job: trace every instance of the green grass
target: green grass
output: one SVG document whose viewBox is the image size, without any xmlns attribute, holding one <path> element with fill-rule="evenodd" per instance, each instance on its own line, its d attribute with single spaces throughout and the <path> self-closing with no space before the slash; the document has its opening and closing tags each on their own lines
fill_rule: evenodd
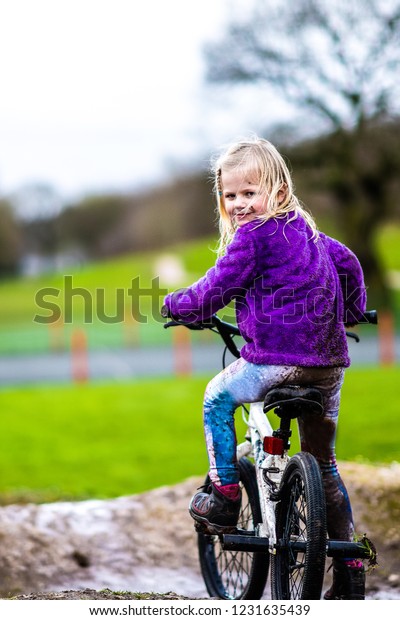
<svg viewBox="0 0 400 620">
<path fill-rule="evenodd" d="M 342 401 L 341 405 L 337 443 L 337 455 L 339 459 L 381 463 L 400 462 L 400 428 L 398 422 L 398 415 L 400 403 L 400 398 L 397 390 L 400 367 L 381 367 L 372 369 L 352 368 L 347 371 L 342 393 Z"/>
<path fill-rule="evenodd" d="M 380 228 L 376 236 L 376 249 L 378 254 L 381 258 L 383 267 L 388 270 L 393 270 L 400 271 L 400 228 L 398 223 L 391 223 Z"/>
<path fill-rule="evenodd" d="M 202 475 L 207 468 L 203 434 L 201 407 L 207 377 L 192 377 L 179 380 L 172 378 L 124 383 L 90 383 L 82 385 L 44 386 L 3 389 L 0 393 L 2 447 L 0 451 L 0 502 L 23 501 L 52 501 L 62 499 L 104 498 L 136 493 L 165 484 L 174 484 L 192 475 Z M 370 368 L 348 370 L 343 393 L 337 450 L 339 460 L 361 460 L 378 463 L 400 462 L 400 430 L 398 424 L 399 398 L 395 395 L 399 368 Z M 244 433 L 239 411 L 237 420 L 239 438 Z M 293 441 L 293 450 L 297 450 L 297 442 Z"/>
<path fill-rule="evenodd" d="M 169 336 L 160 328 L 158 312 L 165 292 L 186 285 L 200 277 L 215 261 L 215 254 L 212 250 L 216 240 L 204 239 L 200 241 L 176 245 L 165 252 L 151 252 L 128 255 L 112 260 L 88 264 L 83 267 L 70 269 L 64 273 L 55 273 L 33 278 L 26 277 L 0 282 L 0 354 L 45 351 L 57 348 L 69 349 L 72 332 L 77 328 L 85 327 L 91 348 L 128 345 L 132 343 L 153 344 L 169 340 Z M 150 288 L 153 279 L 159 275 L 159 260 L 165 255 L 178 257 L 182 265 L 183 277 L 172 286 L 160 279 L 160 294 L 153 299 L 145 292 L 140 295 L 139 306 L 132 311 L 137 321 L 131 321 L 133 294 L 127 293 L 132 287 L 132 281 L 137 278 L 141 290 Z M 49 325 L 39 322 L 52 316 L 59 309 L 61 313 L 61 321 Z M 106 315 L 106 320 L 99 318 L 100 311 Z"/>
<path fill-rule="evenodd" d="M 0 454 L 1 483 L 0 492 L 4 499 L 29 497 L 40 500 L 51 500 L 59 498 L 112 497 L 176 482 L 186 475 L 202 473 L 207 467 L 202 435 L 201 405 L 205 379 L 198 378 L 179 382 L 171 379 L 125 383 L 30 387 L 23 389 L 8 389 L 0 391 L 2 448 Z"/>
</svg>

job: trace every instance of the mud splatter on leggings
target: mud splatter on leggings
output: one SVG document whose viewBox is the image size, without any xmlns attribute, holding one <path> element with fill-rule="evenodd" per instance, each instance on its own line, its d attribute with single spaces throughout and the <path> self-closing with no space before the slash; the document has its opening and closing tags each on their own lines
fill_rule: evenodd
<svg viewBox="0 0 400 620">
<path fill-rule="evenodd" d="M 302 451 L 306 450 L 315 456 L 321 468 L 327 502 L 328 535 L 332 538 L 347 540 L 352 540 L 354 529 L 350 502 L 347 491 L 338 471 L 335 453 L 335 442 L 341 389 L 345 371 L 341 368 L 313 368 L 286 366 L 257 365 L 247 362 L 241 358 L 233 363 L 215 377 L 207 386 L 204 401 L 204 424 L 211 479 L 216 485 L 232 484 L 238 482 L 238 472 L 236 462 L 236 438 L 234 420 L 234 412 L 240 404 L 261 401 L 268 389 L 285 384 L 312 385 L 322 392 L 324 400 L 324 416 L 319 418 L 313 417 L 299 418 L 298 423 Z"/>
</svg>

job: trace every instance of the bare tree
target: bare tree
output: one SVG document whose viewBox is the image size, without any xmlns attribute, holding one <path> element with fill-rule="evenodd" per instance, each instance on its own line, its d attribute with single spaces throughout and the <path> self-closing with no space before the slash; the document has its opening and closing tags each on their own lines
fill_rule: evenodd
<svg viewBox="0 0 400 620">
<path fill-rule="evenodd" d="M 250 11 L 231 20 L 223 38 L 206 49 L 209 81 L 221 83 L 265 84 L 267 95 L 271 87 L 295 107 L 307 111 L 309 127 L 316 124 L 329 137 L 318 144 L 325 149 L 318 155 L 327 162 L 326 181 L 337 202 L 347 242 L 359 255 L 368 279 L 373 282 L 375 299 L 383 305 L 390 305 L 390 296 L 373 247 L 373 236 L 377 226 L 390 212 L 388 187 L 399 173 L 398 147 L 381 139 L 370 142 L 371 129 L 376 136 L 376 126 L 387 122 L 399 109 L 400 82 L 398 71 L 400 64 L 400 0 L 298 0 L 294 4 L 281 0 L 255 0 Z M 369 147 L 373 151 L 369 158 L 362 151 Z"/>
</svg>

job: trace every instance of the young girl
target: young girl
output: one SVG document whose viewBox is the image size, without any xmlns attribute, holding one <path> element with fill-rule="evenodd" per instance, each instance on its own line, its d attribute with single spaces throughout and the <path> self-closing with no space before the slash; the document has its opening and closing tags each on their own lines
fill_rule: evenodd
<svg viewBox="0 0 400 620">
<path fill-rule="evenodd" d="M 350 366 L 344 325 L 355 324 L 365 310 L 366 296 L 362 272 L 357 258 L 342 244 L 317 231 L 315 223 L 296 198 L 289 170 L 276 148 L 266 140 L 256 138 L 235 143 L 214 163 L 215 187 L 220 219 L 220 255 L 215 265 L 198 281 L 188 288 L 168 295 L 161 314 L 187 322 L 205 320 L 235 299 L 237 323 L 245 343 L 241 350 L 241 357 L 218 375 L 207 386 L 204 402 L 204 423 L 212 486 L 211 493 L 199 492 L 192 498 L 189 509 L 191 516 L 198 522 L 233 528 L 237 523 L 241 501 L 236 455 L 234 413 L 239 404 L 261 401 L 269 388 L 289 384 L 314 386 L 322 392 L 324 400 L 324 416 L 298 419 L 301 447 L 316 457 L 321 469 L 326 494 L 328 533 L 332 539 L 352 540 L 354 532 L 351 507 L 346 489 L 339 474 L 335 457 L 335 440 L 340 394 L 345 367 Z M 324 598 L 364 598 L 364 570 L 361 562 L 350 559 L 334 561 L 333 584 Z"/>
</svg>

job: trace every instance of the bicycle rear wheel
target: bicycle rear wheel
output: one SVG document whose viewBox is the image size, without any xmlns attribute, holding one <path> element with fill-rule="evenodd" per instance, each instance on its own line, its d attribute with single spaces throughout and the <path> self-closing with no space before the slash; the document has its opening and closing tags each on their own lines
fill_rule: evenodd
<svg viewBox="0 0 400 620">
<path fill-rule="evenodd" d="M 301 452 L 291 458 L 283 475 L 279 492 L 280 498 L 276 510 L 276 527 L 277 549 L 271 561 L 271 580 L 272 598 L 279 600 L 297 599 L 320 600 L 324 575 L 327 539 L 325 497 L 320 470 L 316 459 L 309 453 Z"/>
<path fill-rule="evenodd" d="M 222 599 L 242 599 L 253 600 L 260 599 L 264 591 L 269 569 L 269 553 L 229 551 L 223 549 L 219 537 L 198 533 L 198 547 L 201 570 L 207 590 L 210 596 Z M 262 521 L 254 465 L 248 460 L 243 457 L 238 463 L 242 493 L 242 505 L 237 528 L 253 531 L 256 524 Z M 205 484 L 211 483 L 208 476 Z"/>
</svg>

